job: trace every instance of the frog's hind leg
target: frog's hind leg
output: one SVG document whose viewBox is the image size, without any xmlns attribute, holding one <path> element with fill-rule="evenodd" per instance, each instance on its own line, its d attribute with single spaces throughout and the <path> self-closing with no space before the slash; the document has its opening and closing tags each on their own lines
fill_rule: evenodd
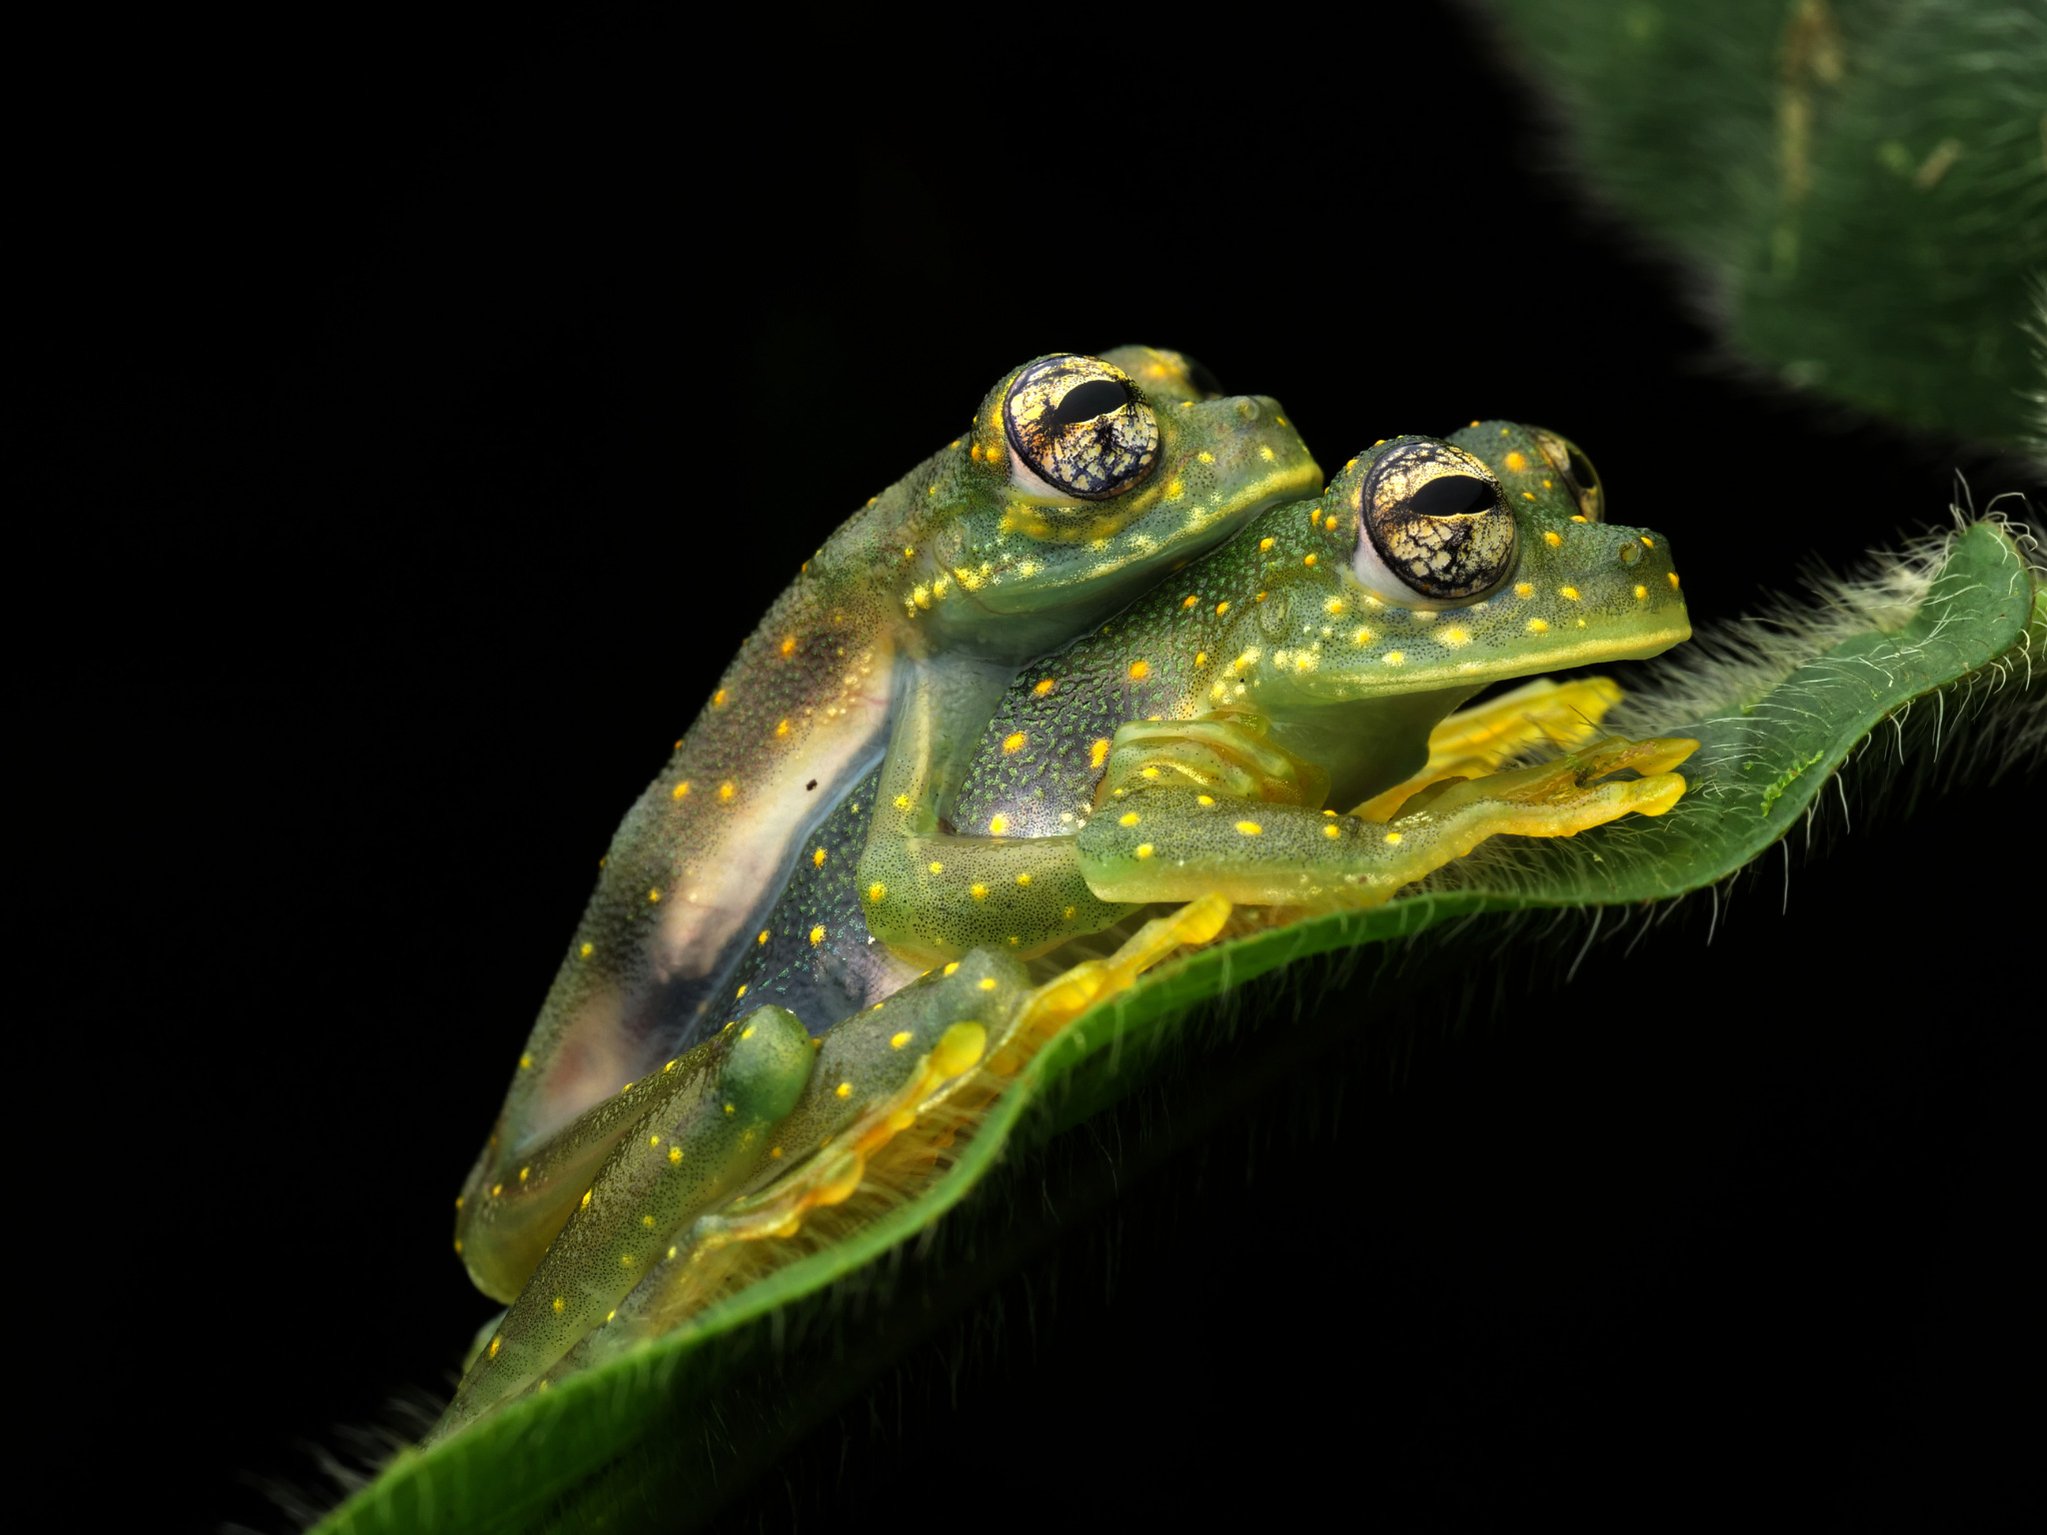
<svg viewBox="0 0 2047 1535">
<path fill-rule="evenodd" d="M 874 1214 L 916 1201 L 1005 1089 L 1015 1071 L 1077 1015 L 1121 989 L 1184 944 L 1206 942 L 1219 932 L 1231 907 L 1212 896 L 1148 922 L 1109 956 L 1071 968 L 1034 989 L 1022 964 L 1005 953 L 975 950 L 837 1026 L 819 1041 L 816 1064 L 800 1103 L 772 1134 L 793 1164 L 787 1172 L 761 1170 L 750 1192 L 691 1223 L 653 1273 L 547 1376 L 566 1375 L 641 1341 L 686 1325 L 714 1302 L 787 1262 L 825 1251 L 846 1267 L 857 1259 L 839 1240 L 849 1232 L 872 1232 Z M 932 1203 L 918 1224 L 937 1219 L 943 1208 Z"/>
<path fill-rule="evenodd" d="M 1220 894 L 1206 893 L 1173 910 L 1146 922 L 1110 955 L 1073 965 L 1040 985 L 1027 999 L 1008 1047 L 990 1063 L 997 1075 L 1011 1075 L 1042 1045 L 1082 1013 L 1133 985 L 1144 973 L 1183 947 L 1202 946 L 1219 936 L 1231 915 L 1232 903 Z"/>
<path fill-rule="evenodd" d="M 1430 731 L 1428 761 L 1418 773 L 1358 806 L 1353 813 L 1365 821 L 1389 822 L 1412 797 L 1433 785 L 1447 780 L 1477 778 L 1497 771 L 1526 752 L 1541 746 L 1569 750 L 1595 737 L 1602 718 L 1623 697 L 1619 686 L 1606 677 L 1584 677 L 1558 681 L 1545 677 L 1449 715 Z"/>
<path fill-rule="evenodd" d="M 499 1168 L 491 1181 L 472 1173 L 468 1192 L 457 1200 L 455 1250 L 478 1289 L 507 1304 L 518 1297 L 564 1224 L 575 1215 L 580 1195 L 592 1186 L 622 1141 L 644 1117 L 661 1111 L 683 1081 L 694 1081 L 700 1063 L 710 1058 L 702 1045 L 661 1070 L 628 1084 L 585 1112 L 549 1140 L 509 1165 Z M 485 1158 L 499 1155 L 494 1140 Z"/>
<path fill-rule="evenodd" d="M 775 1137 L 813 1072 L 813 1043 L 800 1021 L 785 1009 L 764 1007 L 621 1095 L 637 1099 L 637 1121 L 619 1138 L 525 1286 L 469 1369 L 435 1436 L 451 1431 L 530 1385 L 612 1311 L 661 1258 L 675 1231 L 696 1214 L 722 1201 L 777 1153 Z"/>
<path fill-rule="evenodd" d="M 930 977 L 832 1031 L 822 1043 L 816 1080 L 803 1105 L 777 1133 L 797 1146 L 822 1127 L 827 1130 L 814 1163 L 710 1221 L 717 1239 L 725 1242 L 791 1235 L 809 1210 L 842 1202 L 857 1187 L 872 1155 L 964 1086 L 975 1067 L 987 1063 L 986 1077 L 1005 1080 L 1075 1017 L 1121 990 L 1183 946 L 1205 944 L 1220 933 L 1231 911 L 1230 902 L 1211 894 L 1147 922 L 1108 956 L 1073 966 L 1031 989 L 1020 966 L 1006 955 L 980 950 L 942 968 L 934 985 Z M 907 1054 L 916 1062 L 910 1070 L 889 1069 Z M 982 1081 L 983 1097 L 999 1090 L 999 1081 Z"/>
<path fill-rule="evenodd" d="M 819 1213 L 841 1205 L 869 1182 L 869 1159 L 928 1116 L 971 1079 L 992 1044 L 1005 1041 L 1029 992 L 1025 968 L 1009 955 L 978 951 L 946 964 L 809 1041 L 808 1084 L 760 1142 L 765 1157 L 716 1210 L 698 1209 L 658 1234 L 655 1260 L 629 1293 L 584 1329 L 582 1338 L 538 1377 L 541 1388 L 646 1340 L 671 1332 L 779 1264 L 826 1248 L 822 1240 L 795 1241 Z"/>
</svg>

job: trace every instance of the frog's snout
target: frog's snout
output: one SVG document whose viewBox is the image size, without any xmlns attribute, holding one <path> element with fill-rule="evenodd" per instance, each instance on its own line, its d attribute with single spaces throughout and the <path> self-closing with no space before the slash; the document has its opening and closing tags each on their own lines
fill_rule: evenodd
<svg viewBox="0 0 2047 1535">
<path fill-rule="evenodd" d="M 1240 395 L 1231 397 L 1225 402 L 1244 426 L 1266 423 L 1267 429 L 1285 434 L 1292 434 L 1293 430 L 1280 401 L 1269 395 Z"/>
<path fill-rule="evenodd" d="M 1667 541 L 1657 534 L 1626 527 L 1599 527 L 1598 533 L 1613 540 L 1610 558 L 1615 562 L 1605 567 L 1614 579 L 1586 583 L 1586 602 L 1605 609 L 1606 615 L 1622 629 L 1635 628 L 1652 637 L 1658 650 L 1688 638 L 1691 631 L 1679 576 Z M 1597 568 L 1595 556 L 1586 573 Z"/>
<path fill-rule="evenodd" d="M 1228 520 L 1233 522 L 1284 501 L 1315 494 L 1322 483 L 1321 472 L 1279 400 L 1263 393 L 1219 397 L 1191 408 L 1201 414 L 1189 418 L 1182 449 L 1196 482 L 1212 481 L 1220 491 L 1216 504 L 1229 507 Z"/>
</svg>

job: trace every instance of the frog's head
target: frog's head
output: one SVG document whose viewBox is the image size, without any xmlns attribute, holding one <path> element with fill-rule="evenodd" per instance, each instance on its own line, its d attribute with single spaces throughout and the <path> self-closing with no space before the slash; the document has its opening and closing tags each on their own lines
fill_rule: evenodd
<svg viewBox="0 0 2047 1535">
<path fill-rule="evenodd" d="M 928 492 L 947 512 L 927 538 L 933 559 L 905 598 L 911 609 L 948 631 L 950 643 L 1020 655 L 1065 638 L 1225 539 L 1266 508 L 1313 492 L 1322 475 L 1276 400 L 1263 396 L 1223 396 L 1203 369 L 1178 353 L 1126 346 L 1099 357 L 1059 353 L 1035 359 L 1006 376 L 985 397 L 971 433 L 957 444 Z"/>
<path fill-rule="evenodd" d="M 1430 694 L 1446 708 L 1491 682 L 1562 668 L 1651 656 L 1688 637 L 1691 629 L 1668 548 L 1660 534 L 1603 522 L 1602 489 L 1583 454 L 1554 433 L 1506 422 L 1477 422 L 1445 439 L 1405 437 L 1383 441 L 1347 464 L 1318 499 L 1268 511 L 1239 544 L 1252 600 L 1217 647 L 1224 671 L 1212 688 L 1262 713 L 1301 714 L 1366 698 Z"/>
</svg>

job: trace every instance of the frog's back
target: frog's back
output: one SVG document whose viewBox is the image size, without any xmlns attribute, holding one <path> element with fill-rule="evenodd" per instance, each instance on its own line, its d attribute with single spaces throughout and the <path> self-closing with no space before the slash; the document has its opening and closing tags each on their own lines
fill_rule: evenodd
<svg viewBox="0 0 2047 1535">
<path fill-rule="evenodd" d="M 857 862 L 850 824 L 820 844 L 820 830 L 884 754 L 901 697 L 954 651 L 971 667 L 1007 668 L 1128 600 L 1183 548 L 1191 555 L 1319 472 L 1273 401 L 1243 397 L 1215 401 L 1173 371 L 1177 358 L 1144 350 L 1159 408 L 1115 364 L 1061 353 L 1016 369 L 985 398 L 971 431 L 927 459 L 834 532 L 745 642 L 663 770 L 625 817 L 514 1074 L 496 1129 L 467 1182 L 459 1228 L 473 1276 L 494 1294 L 516 1286 L 528 1254 L 559 1224 L 560 1190 L 540 1190 L 539 1151 L 566 1135 L 580 1150 L 554 1167 L 552 1182 L 567 1187 L 607 1148 L 599 1127 L 580 1124 L 623 1087 L 713 1034 L 775 937 L 768 915 L 798 872 L 817 880 L 820 849 L 837 879 Z M 844 987 L 822 986 L 806 1017 L 902 979 L 894 960 L 866 963 L 865 946 Z M 807 886 L 795 898 L 829 906 L 845 893 Z M 975 731 L 986 717 L 943 721 L 945 731 Z"/>
<path fill-rule="evenodd" d="M 541 1136 L 717 1027 L 712 1005 L 736 960 L 736 939 L 762 916 L 787 876 L 795 848 L 880 755 L 898 666 L 883 553 L 901 537 L 907 497 L 894 487 L 844 525 L 797 577 L 742 646 L 663 769 L 622 822 L 527 1048 L 504 1119 L 519 1137 Z"/>
<path fill-rule="evenodd" d="M 908 497 L 894 488 L 857 513 L 804 568 L 741 647 L 668 762 L 622 821 L 601 866 L 599 879 L 521 1056 L 496 1127 L 466 1184 L 458 1210 L 458 1246 L 478 1284 L 501 1298 L 513 1294 L 606 1153 L 618 1127 L 596 1124 L 620 1090 L 717 1031 L 743 949 L 787 881 L 796 850 L 880 757 L 899 665 L 888 587 L 878 576 L 905 520 Z M 573 1155 L 549 1149 L 565 1133 Z"/>
</svg>

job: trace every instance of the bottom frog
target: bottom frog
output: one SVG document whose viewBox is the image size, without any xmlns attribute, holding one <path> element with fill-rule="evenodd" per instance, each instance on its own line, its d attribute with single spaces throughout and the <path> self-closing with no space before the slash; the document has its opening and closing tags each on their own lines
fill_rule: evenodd
<svg viewBox="0 0 2047 1535">
<path fill-rule="evenodd" d="M 1487 421 L 1445 438 L 1387 440 L 1350 462 L 1318 498 L 1277 508 L 1109 623 L 1014 677 L 977 748 L 961 761 L 890 752 L 919 766 L 899 783 L 873 771 L 805 848 L 739 976 L 723 1032 L 582 1116 L 534 1164 L 609 1154 L 468 1371 L 435 1437 L 621 1348 L 684 1324 L 750 1271 L 731 1254 L 797 1253 L 807 1219 L 855 1194 L 884 1147 L 897 1180 L 933 1164 L 1029 1057 L 1081 1013 L 1178 950 L 1219 935 L 1237 906 L 1311 910 L 1377 904 L 1497 835 L 1560 836 L 1676 804 L 1691 740 L 1593 740 L 1618 690 L 1602 679 L 1533 683 L 1455 713 L 1488 684 L 1563 667 L 1654 655 L 1690 634 L 1677 576 L 1660 536 L 1601 522 L 1600 488 L 1580 453 L 1552 433 Z M 911 699 L 898 731 L 926 729 L 939 702 Z M 1564 754 L 1531 766 L 1508 765 L 1545 743 Z"/>
</svg>

